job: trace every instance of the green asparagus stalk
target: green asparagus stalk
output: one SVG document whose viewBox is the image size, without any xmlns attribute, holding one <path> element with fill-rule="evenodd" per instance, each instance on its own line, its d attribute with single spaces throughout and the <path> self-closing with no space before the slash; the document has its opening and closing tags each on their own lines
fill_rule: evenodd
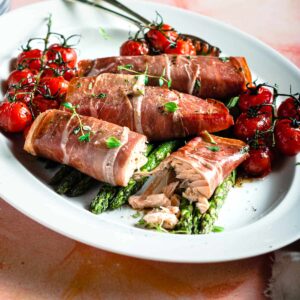
<svg viewBox="0 0 300 300">
<path fill-rule="evenodd" d="M 77 170 L 73 169 L 72 169 L 70 173 L 65 176 L 56 187 L 55 189 L 58 194 L 65 194 L 71 190 L 76 184 L 82 180 L 85 175 Z"/>
<path fill-rule="evenodd" d="M 74 186 L 70 188 L 66 194 L 70 197 L 76 197 L 82 195 L 88 191 L 97 181 L 91 177 L 86 175 L 84 175 L 82 179 Z"/>
<path fill-rule="evenodd" d="M 200 232 L 200 227 L 202 215 L 200 211 L 196 206 L 196 203 L 194 203 L 194 207 L 193 220 L 192 219 L 193 225 L 193 234 L 199 234 Z"/>
<path fill-rule="evenodd" d="M 66 176 L 74 169 L 66 165 L 62 165 L 61 167 L 50 180 L 49 184 L 52 185 L 56 185 L 60 183 L 63 179 Z"/>
<path fill-rule="evenodd" d="M 117 192 L 117 188 L 105 183 L 103 183 L 100 188 L 97 195 L 96 196 L 93 200 L 90 205 L 90 211 L 95 214 L 99 214 L 107 210 L 110 200 L 114 197 Z"/>
<path fill-rule="evenodd" d="M 180 217 L 179 221 L 176 226 L 175 232 L 177 233 L 188 234 L 192 234 L 193 232 L 193 223 L 194 217 L 193 219 L 194 211 L 194 205 L 188 200 L 184 198 L 182 198 L 180 204 L 179 209 L 180 207 Z"/>
<path fill-rule="evenodd" d="M 141 171 L 150 171 L 156 168 L 167 156 L 181 145 L 183 141 L 174 141 L 164 142 L 159 146 L 149 155 L 147 163 L 141 168 Z M 114 210 L 120 207 L 128 201 L 129 197 L 138 191 L 143 185 L 148 177 L 144 177 L 138 180 L 131 179 L 129 183 L 126 187 L 120 188 L 118 193 L 112 200 L 109 205 L 109 209 Z"/>
<path fill-rule="evenodd" d="M 210 204 L 209 208 L 206 213 L 203 214 L 201 218 L 200 229 L 200 233 L 204 234 L 209 233 L 213 230 L 215 221 L 217 220 L 219 212 L 227 196 L 230 189 L 234 186 L 236 178 L 236 171 L 233 171 L 217 188 L 214 193 L 211 199 L 210 200 Z"/>
</svg>

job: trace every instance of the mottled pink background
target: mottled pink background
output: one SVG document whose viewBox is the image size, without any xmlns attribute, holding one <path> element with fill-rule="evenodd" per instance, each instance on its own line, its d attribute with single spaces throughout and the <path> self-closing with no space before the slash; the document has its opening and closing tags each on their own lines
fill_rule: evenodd
<svg viewBox="0 0 300 300">
<path fill-rule="evenodd" d="M 153 262 L 136 259 L 109 253 L 84 245 L 62 236 L 40 225 L 24 216 L 0 199 L 0 299 L 113 299 L 120 298 L 125 299 L 138 298 L 157 299 L 172 299 L 176 298 L 197 299 L 264 299 L 263 292 L 270 274 L 270 255 L 265 255 L 250 259 L 233 262 L 214 264 L 177 264 Z M 195 11 L 233 25 L 257 37 L 276 49 L 300 67 L 300 1 L 288 0 L 253 0 L 249 1 L 233 0 L 152 0 L 153 2 L 164 3 Z M 12 0 L 12 9 L 35 2 L 39 0 Z"/>
</svg>

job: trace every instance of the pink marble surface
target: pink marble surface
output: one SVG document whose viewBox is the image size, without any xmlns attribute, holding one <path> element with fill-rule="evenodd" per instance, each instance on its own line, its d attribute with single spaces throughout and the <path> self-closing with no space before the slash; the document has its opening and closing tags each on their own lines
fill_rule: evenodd
<svg viewBox="0 0 300 300">
<path fill-rule="evenodd" d="M 119 299 L 143 298 L 154 299 L 172 299 L 176 298 L 195 299 L 264 299 L 263 292 L 269 276 L 270 260 L 270 255 L 265 255 L 246 260 L 217 264 L 174 264 L 145 261 L 109 253 L 76 242 L 47 229 L 26 217 L 0 199 L 0 299 Z M 280 52 L 300 67 L 300 2 L 291 0 L 282 1 L 278 0 L 254 0 L 250 1 L 232 0 L 151 0 L 156 2 L 174 5 L 201 13 L 231 24 L 259 38 Z M 39 0 L 12 0 L 12 9 L 35 2 Z"/>
</svg>

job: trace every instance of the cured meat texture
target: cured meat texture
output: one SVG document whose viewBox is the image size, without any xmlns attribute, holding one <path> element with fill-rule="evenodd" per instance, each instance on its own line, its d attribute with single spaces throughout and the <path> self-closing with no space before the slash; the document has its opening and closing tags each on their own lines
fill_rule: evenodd
<svg viewBox="0 0 300 300">
<path fill-rule="evenodd" d="M 190 136 L 195 136 L 199 134 L 204 130 L 211 132 L 216 132 L 229 128 L 233 123 L 233 119 L 228 110 L 223 103 L 210 99 L 204 100 L 194 96 L 182 93 L 162 87 L 158 87 L 144 86 L 145 77 L 120 74 L 103 74 L 93 77 L 75 78 L 70 82 L 66 98 L 66 101 L 78 106 L 77 111 L 82 115 L 90 116 L 108 121 L 122 126 L 126 126 L 132 130 L 146 135 L 151 140 L 165 140 Z M 164 108 L 166 103 L 171 103 L 178 108 L 173 112 L 168 111 Z"/>
<path fill-rule="evenodd" d="M 246 144 L 242 141 L 214 136 L 203 133 L 202 136 L 195 138 L 177 151 L 173 153 L 166 159 L 161 164 L 153 173 L 152 180 L 142 194 L 133 196 L 129 200 L 130 205 L 136 209 L 142 209 L 151 207 L 156 208 L 163 207 L 170 208 L 178 206 L 180 197 L 184 197 L 190 201 L 195 202 L 202 214 L 209 208 L 209 199 L 213 194 L 215 190 L 232 171 L 248 157 L 247 148 Z M 149 213 L 153 213 L 157 216 L 157 209 Z M 165 211 L 158 211 L 166 217 Z M 160 213 L 157 220 L 163 220 Z"/>
<path fill-rule="evenodd" d="M 132 176 L 135 170 L 139 168 L 147 161 L 143 154 L 146 147 L 146 137 L 140 134 L 130 131 L 127 127 L 123 127 L 90 117 L 80 117 L 82 123 L 86 128 L 90 128 L 90 141 L 81 141 L 78 139 L 80 135 L 78 131 L 79 121 L 77 117 L 70 113 L 58 110 L 48 110 L 38 116 L 32 125 L 26 139 L 24 149 L 31 154 L 44 157 L 71 166 L 96 179 L 114 185 L 126 186 L 129 180 Z M 107 142 L 112 136 L 120 141 L 120 146 L 113 148 L 109 148 Z"/>
<path fill-rule="evenodd" d="M 204 98 L 211 98 L 223 100 L 240 94 L 246 89 L 246 84 L 252 81 L 250 70 L 244 57 L 237 57 L 221 58 L 209 56 L 185 56 L 179 55 L 177 56 L 164 54 L 156 56 L 125 56 L 101 58 L 93 60 L 83 60 L 79 62 L 79 71 L 82 76 L 95 76 L 104 73 L 123 73 L 132 74 L 132 71 L 126 70 L 120 66 L 142 73 L 146 73 L 157 78 L 149 78 L 149 84 L 155 86 L 159 85 L 159 79 L 162 75 L 167 81 L 171 80 L 171 88 L 178 91 Z"/>
</svg>

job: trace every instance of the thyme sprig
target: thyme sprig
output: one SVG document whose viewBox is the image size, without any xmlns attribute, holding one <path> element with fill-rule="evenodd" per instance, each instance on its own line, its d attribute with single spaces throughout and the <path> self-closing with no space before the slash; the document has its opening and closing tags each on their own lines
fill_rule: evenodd
<svg viewBox="0 0 300 300">
<path fill-rule="evenodd" d="M 139 76 L 145 76 L 145 84 L 147 84 L 150 78 L 158 79 L 159 86 L 163 86 L 165 82 L 166 83 L 168 88 L 171 88 L 172 80 L 165 77 L 166 73 L 165 67 L 163 70 L 162 74 L 159 76 L 152 75 L 148 74 L 148 64 L 146 67 L 145 72 L 139 72 L 135 70 L 133 70 L 133 66 L 132 64 L 128 64 L 126 65 L 119 65 L 118 67 L 118 71 L 122 71 L 123 70 L 133 74 L 135 74 Z"/>
<path fill-rule="evenodd" d="M 91 127 L 82 123 L 82 120 L 76 109 L 79 107 L 76 104 L 75 106 L 69 102 L 63 102 L 61 105 L 63 106 L 71 112 L 72 112 L 72 114 L 71 118 L 77 118 L 79 124 L 74 130 L 73 132 L 76 136 L 79 132 L 80 134 L 79 138 L 78 136 L 78 141 L 83 142 L 89 142 L 90 140 L 91 134 L 93 133 Z"/>
</svg>

